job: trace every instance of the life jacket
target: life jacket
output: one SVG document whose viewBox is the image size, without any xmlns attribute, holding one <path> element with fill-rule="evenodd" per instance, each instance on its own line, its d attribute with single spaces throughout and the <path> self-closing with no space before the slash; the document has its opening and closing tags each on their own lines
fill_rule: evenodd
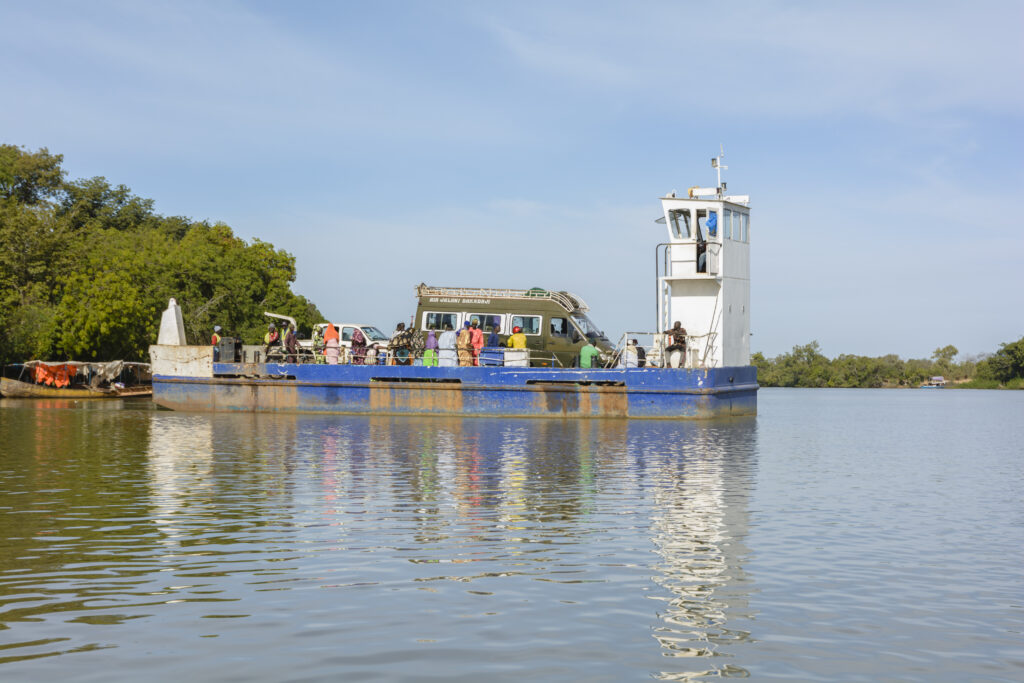
<svg viewBox="0 0 1024 683">
<path fill-rule="evenodd" d="M 76 372 L 76 368 L 65 365 L 61 365 L 56 368 L 54 374 L 54 386 L 61 388 L 68 386 L 70 383 L 70 378 L 73 377 Z"/>
<path fill-rule="evenodd" d="M 215 333 L 212 335 L 211 344 L 214 346 L 218 346 L 221 340 L 221 336 L 219 334 Z"/>
</svg>

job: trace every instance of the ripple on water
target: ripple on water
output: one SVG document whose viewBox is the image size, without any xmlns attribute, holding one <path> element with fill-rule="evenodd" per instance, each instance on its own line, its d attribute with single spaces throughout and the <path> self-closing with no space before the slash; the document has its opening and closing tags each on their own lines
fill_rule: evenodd
<svg viewBox="0 0 1024 683">
<path fill-rule="evenodd" d="M 922 392 L 763 391 L 758 419 L 700 423 L 608 421 L 416 419 L 257 415 L 188 415 L 163 411 L 44 409 L 30 403 L 0 407 L 0 443 L 12 444 L 0 461 L 0 674 L 5 679 L 97 680 L 115 668 L 128 678 L 231 680 L 417 679 L 682 680 L 746 676 L 800 680 L 1014 680 L 1022 669 L 1021 506 L 1024 402 L 984 393 L 922 397 Z"/>
</svg>

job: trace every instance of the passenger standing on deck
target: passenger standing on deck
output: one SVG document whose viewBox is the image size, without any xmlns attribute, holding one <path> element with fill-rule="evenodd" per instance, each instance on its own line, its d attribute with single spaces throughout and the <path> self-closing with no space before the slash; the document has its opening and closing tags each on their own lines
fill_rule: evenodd
<svg viewBox="0 0 1024 683">
<path fill-rule="evenodd" d="M 451 324 L 445 324 L 444 329 L 438 340 L 439 356 L 439 367 L 456 367 L 456 335 L 452 328 Z"/>
<path fill-rule="evenodd" d="M 593 359 L 600 355 L 600 351 L 593 345 L 592 341 L 588 339 L 588 343 L 581 348 L 579 361 L 580 367 L 588 369 L 597 367 L 597 362 Z"/>
<path fill-rule="evenodd" d="M 359 365 L 364 364 L 367 350 L 366 339 L 359 327 L 355 327 L 352 334 L 351 339 L 352 363 Z"/>
<path fill-rule="evenodd" d="M 638 348 L 636 345 L 635 340 L 628 340 L 626 345 L 623 350 L 617 367 L 622 368 L 634 368 L 638 367 Z"/>
<path fill-rule="evenodd" d="M 297 355 L 298 343 L 294 324 L 289 322 L 287 332 L 284 341 L 284 345 L 287 353 L 286 362 L 289 363 L 297 363 Z"/>
<path fill-rule="evenodd" d="M 213 358 L 214 362 L 219 362 L 220 358 L 220 353 L 219 346 L 221 339 L 220 333 L 221 329 L 220 325 L 215 325 L 213 329 L 213 334 L 211 339 L 211 343 L 213 347 Z"/>
<path fill-rule="evenodd" d="M 646 361 L 646 353 L 644 348 L 638 344 L 638 340 L 633 338 L 632 345 L 636 348 L 637 358 L 637 366 L 641 368 L 645 367 Z"/>
<path fill-rule="evenodd" d="M 489 334 L 486 346 L 493 348 L 500 346 L 500 336 L 499 336 L 501 329 L 499 325 L 495 325 L 491 333 Z"/>
<path fill-rule="evenodd" d="M 477 319 L 473 319 L 470 329 L 470 333 L 473 357 L 473 366 L 479 366 L 479 360 L 480 352 L 484 345 L 483 332 L 479 327 L 479 322 Z"/>
<path fill-rule="evenodd" d="M 404 322 L 399 322 L 389 344 L 389 348 L 392 354 L 391 365 L 407 365 L 411 364 L 410 351 L 408 340 L 408 335 Z"/>
<path fill-rule="evenodd" d="M 423 365 L 425 366 L 434 367 L 438 365 L 437 351 L 439 346 L 435 334 L 435 330 L 429 330 L 426 337 L 423 359 Z"/>
<path fill-rule="evenodd" d="M 268 357 L 272 346 L 280 345 L 280 336 L 275 326 L 272 322 L 268 327 L 268 332 L 265 334 L 264 341 L 265 346 L 264 351 L 264 357 Z"/>
<path fill-rule="evenodd" d="M 518 325 L 513 328 L 513 334 L 508 338 L 507 342 L 508 348 L 519 349 L 527 349 L 527 340 L 525 335 L 521 331 L 521 329 Z"/>
<path fill-rule="evenodd" d="M 459 364 L 460 367 L 473 366 L 473 354 L 472 337 L 470 331 L 471 324 L 467 321 L 459 332 L 456 344 L 458 352 Z"/>
<path fill-rule="evenodd" d="M 339 340 L 339 334 L 337 329 L 332 323 L 328 323 L 324 332 L 325 354 L 328 364 L 337 365 L 339 360 L 340 345 Z"/>
</svg>

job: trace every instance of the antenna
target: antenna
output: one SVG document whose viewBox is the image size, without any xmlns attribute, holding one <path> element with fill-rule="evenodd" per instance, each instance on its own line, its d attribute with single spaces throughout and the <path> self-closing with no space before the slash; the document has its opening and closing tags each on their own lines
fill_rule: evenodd
<svg viewBox="0 0 1024 683">
<path fill-rule="evenodd" d="M 720 153 L 718 156 L 711 159 L 712 168 L 717 169 L 717 186 L 719 190 L 719 194 L 724 189 L 721 178 L 721 172 L 723 169 L 727 170 L 729 166 L 724 166 L 721 162 L 724 157 L 724 146 L 720 143 Z"/>
</svg>

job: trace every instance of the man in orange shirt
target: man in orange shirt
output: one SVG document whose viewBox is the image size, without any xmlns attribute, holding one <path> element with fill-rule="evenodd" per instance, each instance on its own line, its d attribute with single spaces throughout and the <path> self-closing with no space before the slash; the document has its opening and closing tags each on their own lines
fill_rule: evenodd
<svg viewBox="0 0 1024 683">
<path fill-rule="evenodd" d="M 470 329 L 470 341 L 472 348 L 473 366 L 479 366 L 479 358 L 481 350 L 484 346 L 483 333 L 479 326 L 479 322 L 475 317 L 472 321 Z"/>
<path fill-rule="evenodd" d="M 220 351 L 219 346 L 221 339 L 221 328 L 219 325 L 215 325 L 213 329 L 213 334 L 211 338 L 211 343 L 213 348 L 214 362 L 219 362 L 220 358 L 219 359 Z"/>
</svg>

